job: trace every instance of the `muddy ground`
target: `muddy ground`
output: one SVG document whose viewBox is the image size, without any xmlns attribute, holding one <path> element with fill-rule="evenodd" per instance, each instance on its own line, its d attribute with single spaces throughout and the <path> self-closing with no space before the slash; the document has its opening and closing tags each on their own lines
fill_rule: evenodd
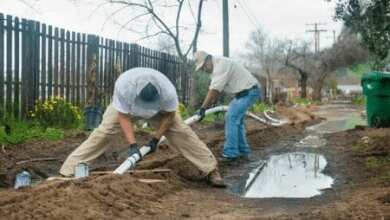
<svg viewBox="0 0 390 220">
<path fill-rule="evenodd" d="M 216 189 L 207 185 L 198 171 L 167 145 L 162 146 L 156 153 L 146 158 L 138 165 L 136 169 L 170 168 L 172 172 L 162 173 L 134 173 L 121 176 L 107 175 L 93 175 L 85 179 L 56 182 L 39 182 L 50 176 L 55 175 L 66 156 L 86 138 L 88 134 L 84 133 L 69 137 L 62 141 L 50 142 L 33 142 L 6 148 L 0 154 L 0 219 L 181 219 L 185 218 L 198 219 L 369 219 L 390 219 L 390 129 L 373 129 L 359 127 L 354 129 L 326 135 L 327 146 L 314 150 L 323 154 L 329 160 L 325 172 L 335 178 L 334 186 L 321 195 L 308 199 L 246 199 L 232 193 L 230 189 Z M 289 118 L 292 123 L 279 127 L 268 127 L 248 119 L 248 138 L 256 156 L 260 158 L 280 152 L 287 152 L 291 150 L 289 144 L 273 144 L 276 143 L 290 143 L 301 139 L 306 127 L 320 121 L 305 109 L 280 108 L 280 114 Z M 92 171 L 111 170 L 125 159 L 126 149 L 123 140 L 119 138 L 105 155 L 99 158 L 91 165 Z M 223 138 L 223 123 L 193 127 L 204 142 L 219 156 Z M 14 175 L 22 169 L 32 172 L 34 182 L 38 182 L 36 186 L 20 190 L 11 190 Z M 245 169 L 245 162 L 232 165 L 220 164 L 222 173 L 228 177 L 236 175 Z M 140 142 L 147 141 L 147 133 L 137 132 Z M 145 183 L 145 179 L 162 180 L 154 183 Z M 48 160 L 31 161 L 38 158 Z"/>
</svg>

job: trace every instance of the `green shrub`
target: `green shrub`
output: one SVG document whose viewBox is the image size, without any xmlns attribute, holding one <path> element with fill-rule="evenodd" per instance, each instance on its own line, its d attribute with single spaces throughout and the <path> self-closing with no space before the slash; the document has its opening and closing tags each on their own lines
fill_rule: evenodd
<svg viewBox="0 0 390 220">
<path fill-rule="evenodd" d="M 297 98 L 293 100 L 293 103 L 299 105 L 307 106 L 313 104 L 313 103 L 310 99 L 304 98 Z"/>
<path fill-rule="evenodd" d="M 66 101 L 60 97 L 52 97 L 44 101 L 37 101 L 34 107 L 34 109 L 30 114 L 31 118 L 39 124 L 44 127 L 67 128 L 74 128 L 79 126 L 81 122 L 81 113 L 79 108 Z"/>
<path fill-rule="evenodd" d="M 366 98 L 363 96 L 356 96 L 358 97 L 353 97 L 352 99 L 352 103 L 356 105 L 365 105 L 366 103 Z"/>
<path fill-rule="evenodd" d="M 195 82 L 196 89 L 196 93 L 194 95 L 198 103 L 193 107 L 197 108 L 200 107 L 204 98 L 206 97 L 211 79 L 210 78 L 209 74 L 206 73 L 202 71 L 199 71 L 194 74 L 193 75 L 193 79 Z"/>
<path fill-rule="evenodd" d="M 59 140 L 64 138 L 64 131 L 60 129 L 52 128 L 46 128 L 44 132 L 41 137 L 44 139 L 51 140 Z"/>
<path fill-rule="evenodd" d="M 202 121 L 201 123 L 206 124 L 212 124 L 218 121 L 223 121 L 225 116 L 225 112 L 217 112 L 219 113 L 215 113 L 207 115 L 205 117 Z"/>
<path fill-rule="evenodd" d="M 183 119 L 185 119 L 191 116 L 189 111 L 186 106 L 182 103 L 180 103 L 178 107 L 178 109 L 179 113 Z"/>
<path fill-rule="evenodd" d="M 269 110 L 273 108 L 271 107 L 265 103 L 263 102 L 256 102 L 250 109 L 251 112 L 256 113 L 261 113 L 267 110 Z"/>
<path fill-rule="evenodd" d="M 37 124 L 32 124 L 25 121 L 8 118 L 6 125 L 10 127 L 10 132 L 8 135 L 5 130 L 5 125 L 0 125 L 0 144 L 17 144 L 22 143 L 28 140 L 35 139 L 39 139 L 56 140 L 64 138 L 64 131 L 60 129 L 52 128 L 47 128 L 40 126 Z"/>
</svg>

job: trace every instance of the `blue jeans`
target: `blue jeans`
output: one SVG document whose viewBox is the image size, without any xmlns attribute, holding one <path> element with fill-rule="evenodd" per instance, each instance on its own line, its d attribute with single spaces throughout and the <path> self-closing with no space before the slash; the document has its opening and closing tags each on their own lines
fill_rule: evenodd
<svg viewBox="0 0 390 220">
<path fill-rule="evenodd" d="M 223 157 L 230 158 L 234 158 L 238 157 L 242 155 L 250 155 L 251 151 L 250 147 L 246 139 L 246 130 L 244 121 L 246 112 L 259 98 L 261 93 L 259 87 L 254 88 L 250 89 L 247 95 L 239 98 L 235 98 L 230 102 L 229 106 L 228 111 L 225 117 L 225 140 L 223 153 Z"/>
</svg>

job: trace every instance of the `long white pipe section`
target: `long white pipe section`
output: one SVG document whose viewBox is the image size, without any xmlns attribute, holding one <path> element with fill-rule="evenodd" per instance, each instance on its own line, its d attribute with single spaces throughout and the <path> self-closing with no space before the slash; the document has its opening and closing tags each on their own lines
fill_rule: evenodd
<svg viewBox="0 0 390 220">
<path fill-rule="evenodd" d="M 129 169 L 135 166 L 136 163 L 142 158 L 149 153 L 150 149 L 151 148 L 147 146 L 143 146 L 139 149 L 139 153 L 140 154 L 136 153 L 130 156 L 115 170 L 114 169 L 114 174 L 123 174 Z M 267 124 L 274 126 L 280 126 L 287 123 L 287 121 L 280 120 L 274 119 L 268 115 L 264 112 L 264 114 L 267 118 L 269 120 L 267 120 L 256 115 L 250 112 L 247 112 L 246 115 L 262 123 Z M 211 108 L 206 110 L 205 114 L 207 115 L 219 112 L 225 112 L 228 110 L 228 106 L 216 106 L 218 107 Z M 183 121 L 188 125 L 191 125 L 199 120 L 199 115 L 195 115 Z M 162 143 L 166 138 L 163 136 L 160 140 L 158 144 Z"/>
</svg>

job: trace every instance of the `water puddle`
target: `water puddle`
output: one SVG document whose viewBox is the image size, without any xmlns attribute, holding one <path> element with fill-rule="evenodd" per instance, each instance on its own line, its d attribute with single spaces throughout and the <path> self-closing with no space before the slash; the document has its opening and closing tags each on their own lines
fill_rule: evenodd
<svg viewBox="0 0 390 220">
<path fill-rule="evenodd" d="M 321 194 L 321 190 L 326 189 L 331 187 L 334 179 L 322 173 L 327 164 L 326 159 L 321 155 L 313 153 L 297 152 L 293 153 L 289 153 L 271 156 L 269 160 L 265 164 L 260 166 L 249 173 L 249 177 L 246 182 L 242 195 L 247 198 L 308 198 L 319 195 Z"/>
<path fill-rule="evenodd" d="M 247 198 L 308 198 L 321 195 L 324 189 L 331 188 L 334 181 L 333 178 L 323 173 L 323 171 L 327 165 L 327 161 L 323 155 L 311 152 L 315 151 L 319 151 L 321 147 L 326 147 L 326 143 L 325 134 L 343 131 L 354 128 L 358 125 L 367 125 L 366 119 L 363 118 L 356 109 L 352 108 L 348 105 L 342 105 L 338 104 L 336 105 L 325 106 L 316 113 L 322 117 L 327 118 L 327 120 L 307 128 L 302 139 L 298 141 L 294 140 L 287 143 L 286 147 L 295 149 L 297 152 L 273 155 L 266 161 L 259 161 L 255 164 L 253 163 L 244 169 L 251 171 L 242 176 L 242 172 L 236 173 L 232 176 L 232 186 L 230 190 L 235 193 Z M 274 143 L 279 147 L 280 143 Z M 238 177 L 240 180 L 234 179 Z"/>
</svg>

